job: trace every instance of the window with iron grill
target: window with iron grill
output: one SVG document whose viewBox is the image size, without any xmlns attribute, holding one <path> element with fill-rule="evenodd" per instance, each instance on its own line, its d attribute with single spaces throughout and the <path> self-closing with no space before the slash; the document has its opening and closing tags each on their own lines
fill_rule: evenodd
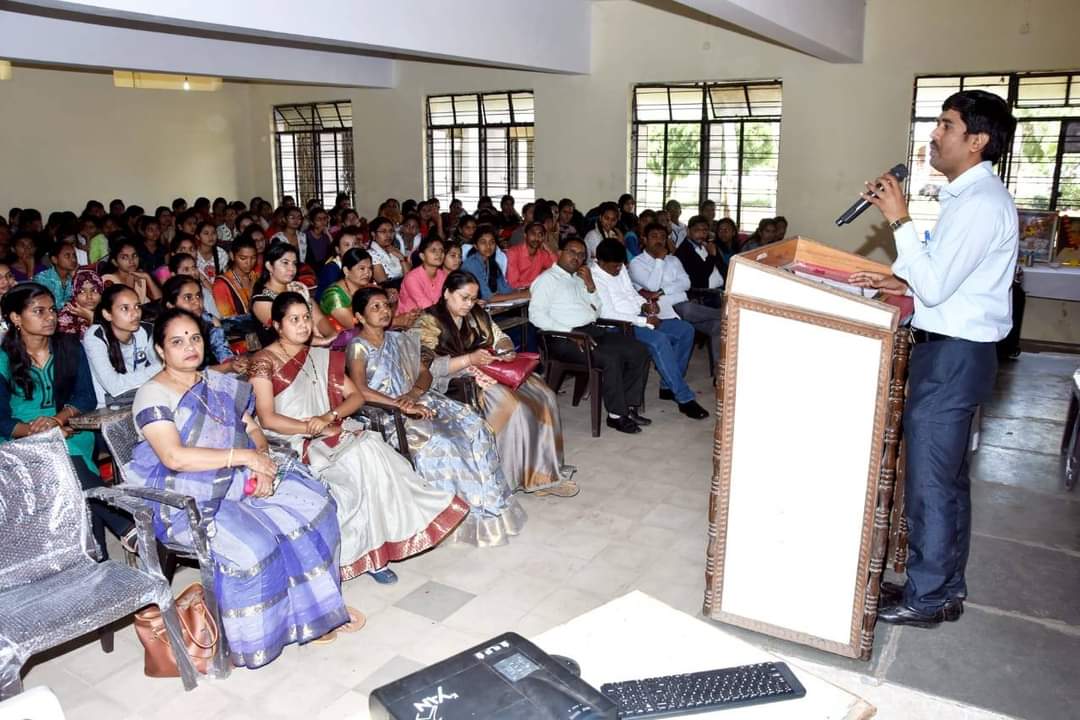
<svg viewBox="0 0 1080 720">
<path fill-rule="evenodd" d="M 426 102 L 427 148 L 427 197 L 437 197 L 445 208 L 453 198 L 461 199 L 467 211 L 473 211 L 481 195 L 492 196 L 497 207 L 499 197 L 504 194 L 514 195 L 518 208 L 535 198 L 534 159 L 534 100 L 532 90 L 429 96 Z"/>
<path fill-rule="evenodd" d="M 1038 72 L 916 77 L 909 146 L 909 210 L 912 217 L 932 224 L 939 217 L 938 192 L 949 181 L 929 165 L 929 143 L 943 102 L 956 91 L 977 89 L 993 93 L 1006 100 L 1018 122 L 1013 142 L 996 169 L 1013 195 L 1018 209 L 1080 212 L 1080 72 Z"/>
<path fill-rule="evenodd" d="M 325 102 L 274 106 L 273 113 L 276 189 L 278 203 L 286 195 L 292 195 L 301 207 L 309 199 L 318 198 L 326 208 L 333 206 L 338 192 L 347 192 L 352 200 L 355 187 L 352 132 L 352 106 L 350 101 Z"/>
<path fill-rule="evenodd" d="M 659 209 L 672 198 L 687 208 L 684 218 L 696 214 L 699 204 L 708 198 L 717 204 L 717 217 L 731 217 L 743 231 L 753 231 L 760 219 L 775 216 L 782 103 L 782 83 L 778 80 L 756 82 L 652 84 L 635 86 L 633 96 L 631 158 L 631 190 L 640 209 Z"/>
</svg>

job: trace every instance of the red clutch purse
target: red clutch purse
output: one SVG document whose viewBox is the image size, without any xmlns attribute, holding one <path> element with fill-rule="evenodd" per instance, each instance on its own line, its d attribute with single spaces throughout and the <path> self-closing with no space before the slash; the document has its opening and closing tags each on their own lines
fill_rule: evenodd
<svg viewBox="0 0 1080 720">
<path fill-rule="evenodd" d="M 488 365 L 476 368 L 503 385 L 515 390 L 527 380 L 539 364 L 540 359 L 538 353 L 518 352 L 513 360 L 505 361 L 496 361 Z"/>
</svg>

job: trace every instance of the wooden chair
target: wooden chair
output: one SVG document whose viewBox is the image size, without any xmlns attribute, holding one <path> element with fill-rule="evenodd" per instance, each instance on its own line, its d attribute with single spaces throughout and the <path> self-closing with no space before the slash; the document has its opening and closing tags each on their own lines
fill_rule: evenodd
<svg viewBox="0 0 1080 720">
<path fill-rule="evenodd" d="M 593 437 L 599 437 L 602 417 L 602 369 L 594 362 L 593 353 L 597 346 L 594 340 L 587 334 L 575 331 L 563 332 L 538 330 L 538 336 L 541 359 L 545 372 L 544 380 L 552 390 L 558 393 L 566 374 L 574 374 L 575 382 L 571 405 L 578 406 L 587 388 L 590 396 L 591 428 Z M 553 340 L 573 343 L 584 355 L 584 363 L 570 362 L 556 358 L 551 349 L 550 344 Z M 618 330 L 633 338 L 633 326 L 630 322 L 601 318 L 596 321 L 596 325 Z"/>
<path fill-rule="evenodd" d="M 416 468 L 408 446 L 404 415 L 400 409 L 394 405 L 366 400 L 364 405 L 359 409 L 355 415 L 368 420 L 373 430 L 379 433 L 385 439 L 389 439 L 390 432 L 387 421 L 392 422 L 397 451 Z"/>
</svg>

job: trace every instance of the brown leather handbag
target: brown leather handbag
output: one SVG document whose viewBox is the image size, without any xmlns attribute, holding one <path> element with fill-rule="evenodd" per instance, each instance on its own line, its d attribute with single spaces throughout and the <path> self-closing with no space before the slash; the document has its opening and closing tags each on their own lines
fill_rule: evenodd
<svg viewBox="0 0 1080 720">
<path fill-rule="evenodd" d="M 203 587 L 198 581 L 184 589 L 176 599 L 175 604 L 181 627 L 186 651 L 198 672 L 205 675 L 209 672 L 219 640 L 219 630 L 205 602 Z M 134 625 L 136 633 L 145 650 L 144 672 L 147 677 L 179 677 L 179 671 L 160 609 L 154 604 L 134 614 Z"/>
</svg>

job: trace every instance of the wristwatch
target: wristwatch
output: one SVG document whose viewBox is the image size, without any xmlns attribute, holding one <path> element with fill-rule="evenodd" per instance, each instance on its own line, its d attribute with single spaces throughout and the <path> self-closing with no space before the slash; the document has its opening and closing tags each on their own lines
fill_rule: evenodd
<svg viewBox="0 0 1080 720">
<path fill-rule="evenodd" d="M 889 224 L 890 230 L 895 232 L 897 230 L 903 225 L 912 221 L 910 216 L 905 215 L 892 222 Z"/>
</svg>

